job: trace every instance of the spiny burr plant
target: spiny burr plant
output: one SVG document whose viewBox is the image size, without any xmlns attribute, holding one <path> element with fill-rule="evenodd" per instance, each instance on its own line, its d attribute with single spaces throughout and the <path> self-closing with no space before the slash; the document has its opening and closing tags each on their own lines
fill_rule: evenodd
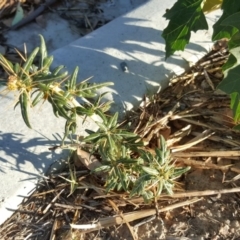
<svg viewBox="0 0 240 240">
<path fill-rule="evenodd" d="M 95 121 L 99 129 L 95 132 L 85 129 L 89 135 L 82 140 L 82 143 L 86 143 L 89 147 L 88 149 L 90 153 L 99 156 L 99 166 L 95 169 L 89 169 L 95 174 L 104 173 L 106 190 L 124 191 L 131 196 L 142 196 L 147 202 L 160 195 L 164 191 L 172 194 L 175 183 L 175 179 L 190 168 L 176 167 L 166 146 L 164 138 L 161 136 L 161 148 L 155 150 L 154 155 L 145 150 L 140 137 L 136 134 L 121 128 L 118 122 L 118 115 L 117 113 L 112 116 L 105 114 L 110 108 L 112 102 L 102 102 L 105 93 L 98 95 L 96 90 L 113 84 L 109 82 L 105 83 L 90 83 L 86 80 L 77 84 L 78 67 L 76 67 L 72 74 L 68 75 L 63 66 L 56 67 L 52 71 L 53 56 L 48 56 L 44 38 L 40 36 L 41 43 L 39 47 L 35 48 L 29 56 L 25 56 L 18 51 L 21 61 L 20 63 L 13 63 L 7 60 L 4 56 L 0 54 L 0 64 L 7 74 L 6 79 L 2 79 L 0 83 L 6 87 L 4 91 L 17 92 L 17 102 L 15 107 L 19 106 L 21 109 L 21 115 L 26 125 L 31 128 L 29 117 L 29 109 L 34 107 L 42 101 L 47 101 L 51 104 L 54 115 L 66 119 L 65 128 L 62 144 L 68 136 L 76 133 L 77 125 L 77 116 L 90 117 L 97 115 L 100 120 Z M 73 176 L 71 182 L 76 183 Z M 76 99 L 80 99 L 81 103 Z"/>
</svg>

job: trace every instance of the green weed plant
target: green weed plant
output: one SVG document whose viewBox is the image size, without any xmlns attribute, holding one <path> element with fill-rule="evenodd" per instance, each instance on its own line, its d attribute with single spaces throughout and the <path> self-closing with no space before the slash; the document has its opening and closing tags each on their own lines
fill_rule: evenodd
<svg viewBox="0 0 240 240">
<path fill-rule="evenodd" d="M 140 136 L 120 127 L 118 120 L 118 112 L 111 116 L 106 113 L 111 106 L 111 102 L 102 102 L 105 93 L 98 95 L 97 90 L 103 87 L 113 85 L 110 82 L 97 84 L 88 82 L 87 80 L 77 83 L 78 68 L 77 66 L 70 76 L 62 65 L 51 70 L 51 66 L 53 61 L 53 56 L 48 56 L 44 38 L 40 35 L 40 46 L 33 50 L 29 57 L 23 55 L 19 52 L 22 62 L 13 64 L 0 54 L 0 64 L 8 75 L 6 79 L 0 81 L 2 85 L 6 86 L 6 91 L 14 91 L 18 93 L 17 102 L 15 107 L 20 107 L 22 117 L 27 127 L 31 128 L 29 117 L 29 108 L 33 108 L 41 102 L 47 101 L 51 104 L 54 115 L 65 119 L 65 129 L 62 144 L 67 137 L 76 133 L 77 125 L 77 115 L 84 118 L 98 115 L 100 121 L 95 121 L 99 128 L 95 132 L 85 129 L 89 135 L 81 141 L 91 146 L 89 150 L 91 154 L 96 154 L 101 162 L 101 166 L 92 171 L 93 174 L 101 172 L 105 174 L 105 186 L 107 192 L 111 190 L 120 191 L 124 191 L 131 196 L 142 196 L 145 201 L 150 201 L 161 195 L 162 191 L 172 194 L 175 184 L 175 180 L 190 168 L 176 167 L 167 148 L 164 138 L 161 136 L 161 148 L 155 150 L 154 155 L 144 149 Z M 70 180 L 66 179 L 71 185 L 71 195 L 77 187 L 77 183 L 74 169 L 70 169 Z M 80 98 L 81 104 L 76 99 Z"/>
</svg>

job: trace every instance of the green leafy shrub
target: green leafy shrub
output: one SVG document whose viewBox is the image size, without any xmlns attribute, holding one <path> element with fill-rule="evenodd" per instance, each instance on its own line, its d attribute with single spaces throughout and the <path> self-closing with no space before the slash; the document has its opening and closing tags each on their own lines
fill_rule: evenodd
<svg viewBox="0 0 240 240">
<path fill-rule="evenodd" d="M 214 41 L 224 38 L 229 39 L 228 46 L 230 53 L 229 60 L 223 65 L 224 78 L 218 86 L 219 89 L 230 95 L 231 99 L 231 107 L 233 110 L 235 122 L 240 121 L 240 63 L 239 65 L 240 57 L 240 1 L 234 0 L 178 0 L 171 9 L 164 14 L 164 17 L 169 20 L 169 24 L 163 31 L 162 35 L 166 42 L 166 58 L 173 54 L 178 50 L 184 50 L 185 46 L 189 43 L 191 35 L 191 31 L 205 30 L 209 29 L 206 21 L 205 14 L 210 11 L 221 8 L 223 12 L 221 16 L 214 25 L 212 39 Z"/>
</svg>

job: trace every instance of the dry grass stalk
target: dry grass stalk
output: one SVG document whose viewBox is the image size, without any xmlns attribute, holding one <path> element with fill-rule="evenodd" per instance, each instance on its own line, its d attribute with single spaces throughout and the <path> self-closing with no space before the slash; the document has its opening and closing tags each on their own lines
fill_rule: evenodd
<svg viewBox="0 0 240 240">
<path fill-rule="evenodd" d="M 163 194 L 157 199 L 159 200 L 163 199 L 166 200 L 172 199 L 185 198 L 198 197 L 198 198 L 206 196 L 218 195 L 225 194 L 236 193 L 240 192 L 240 187 L 237 187 L 229 189 L 213 190 L 195 191 L 188 191 L 175 193 L 171 195 Z M 139 198 L 136 198 L 132 200 L 132 201 L 137 203 L 143 201 Z M 237 179 L 232 180 L 233 181 Z"/>
<path fill-rule="evenodd" d="M 221 151 L 213 149 L 208 150 L 210 151 L 194 152 L 176 152 L 172 153 L 172 156 L 175 157 L 187 157 L 185 158 L 192 157 L 204 157 L 208 156 L 209 157 L 227 157 L 225 158 L 232 157 L 239 157 L 240 155 L 240 151 L 231 151 L 227 149 Z"/>
<path fill-rule="evenodd" d="M 124 223 L 123 219 L 121 216 L 117 215 L 118 216 L 114 216 L 101 219 L 98 220 L 98 223 L 94 224 L 83 225 L 79 225 L 71 224 L 72 229 L 80 229 L 85 233 L 98 230 L 115 225 L 120 225 Z M 151 216 L 156 214 L 156 209 L 154 208 L 155 209 L 151 209 L 136 211 L 123 214 L 125 221 L 130 222 L 147 217 Z M 200 198 L 196 198 L 189 200 L 185 201 L 165 207 L 161 209 L 159 209 L 159 213 L 162 212 L 169 211 L 176 208 L 182 207 L 186 205 L 192 204 L 201 200 L 203 200 Z"/>
<path fill-rule="evenodd" d="M 207 139 L 213 135 L 215 133 L 209 130 L 205 130 L 203 133 L 199 134 L 200 135 L 192 139 L 187 143 L 183 145 L 174 147 L 171 148 L 171 152 L 173 153 L 181 151 L 183 151 L 190 148 Z"/>
</svg>

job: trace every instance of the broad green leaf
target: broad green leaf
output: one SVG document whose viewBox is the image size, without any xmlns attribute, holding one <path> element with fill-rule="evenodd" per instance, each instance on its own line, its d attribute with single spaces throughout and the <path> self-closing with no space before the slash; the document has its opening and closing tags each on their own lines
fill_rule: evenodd
<svg viewBox="0 0 240 240">
<path fill-rule="evenodd" d="M 240 12 L 236 12 L 232 14 L 228 14 L 231 13 L 235 11 L 237 9 L 231 9 L 232 11 L 227 12 L 227 13 L 224 20 L 222 21 L 221 25 L 224 26 L 231 26 L 232 28 L 236 33 L 231 32 L 229 35 L 230 40 L 228 44 L 230 55 L 227 62 L 226 62 L 222 68 L 224 71 L 224 78 L 217 87 L 226 93 L 231 95 L 231 107 L 233 111 L 234 119 L 237 122 L 240 118 L 240 106 L 239 101 L 240 87 L 240 32 L 239 34 L 240 27 L 240 22 L 239 18 L 240 16 Z M 226 1 L 227 2 L 230 4 L 230 2 Z M 237 5 L 236 1 L 235 4 Z M 238 4 L 239 6 L 239 1 Z"/>
<path fill-rule="evenodd" d="M 229 94 L 236 92 L 239 94 L 240 94 L 240 65 L 238 65 L 234 67 L 226 70 L 224 73 L 224 78 L 220 83 L 217 87 L 226 93 Z M 240 47 L 238 48 L 237 48 L 239 52 L 239 56 L 240 54 Z M 235 54 L 237 54 L 236 51 Z"/>
<path fill-rule="evenodd" d="M 227 38 L 229 39 L 238 31 L 237 28 L 229 25 L 224 25 L 222 24 L 225 19 L 237 12 L 240 11 L 240 7 L 239 0 L 224 0 L 222 4 L 222 5 L 223 14 L 222 15 L 214 25 L 213 27 L 214 31 L 212 37 L 213 41 L 215 41 L 223 38 Z"/>
<path fill-rule="evenodd" d="M 239 16 L 240 18 L 240 14 L 239 10 L 240 10 L 238 7 L 238 12 L 236 12 L 232 14 L 227 17 L 222 21 L 221 25 L 225 26 L 229 26 L 236 27 L 239 31 L 240 29 L 240 21 Z M 240 5 L 239 2 L 238 5 Z"/>
<path fill-rule="evenodd" d="M 166 42 L 165 51 L 166 49 L 166 58 L 173 54 L 176 50 L 184 50 L 185 47 L 189 42 L 191 34 L 191 31 L 194 31 L 206 29 L 207 31 L 208 27 L 207 22 L 203 13 L 201 6 L 203 0 L 178 0 L 171 9 L 167 11 L 164 15 L 165 18 L 170 20 L 168 26 L 163 30 L 162 36 Z"/>
<path fill-rule="evenodd" d="M 231 68 L 237 63 L 237 59 L 231 54 L 230 54 L 227 61 L 222 67 L 222 71 L 226 71 L 227 69 Z"/>
</svg>

